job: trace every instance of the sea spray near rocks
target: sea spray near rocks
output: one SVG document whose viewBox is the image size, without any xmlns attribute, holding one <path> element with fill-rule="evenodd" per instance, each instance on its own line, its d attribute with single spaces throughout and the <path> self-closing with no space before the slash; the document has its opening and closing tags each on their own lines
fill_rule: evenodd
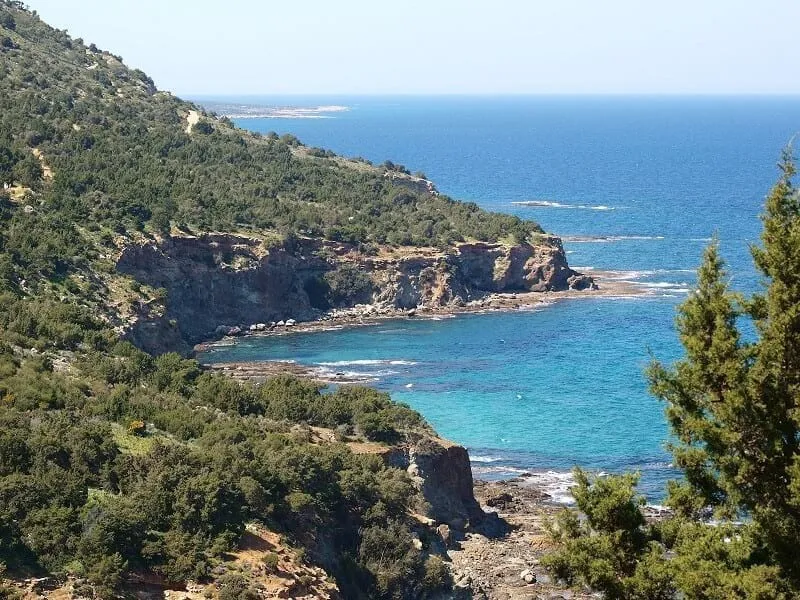
<svg viewBox="0 0 800 600">
<path fill-rule="evenodd" d="M 551 201 L 535 200 L 530 201 L 515 201 L 511 203 L 512 205 L 523 206 L 534 208 L 552 208 L 575 209 L 587 210 L 604 211 L 616 210 L 621 207 L 612 207 L 604 205 L 594 205 L 572 204 L 568 204 Z"/>
</svg>

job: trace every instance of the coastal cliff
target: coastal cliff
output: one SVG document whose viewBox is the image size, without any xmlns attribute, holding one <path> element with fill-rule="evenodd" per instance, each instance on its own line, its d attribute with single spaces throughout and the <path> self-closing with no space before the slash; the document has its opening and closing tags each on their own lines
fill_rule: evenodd
<svg viewBox="0 0 800 600">
<path fill-rule="evenodd" d="M 167 291 L 163 314 L 140 311 L 127 327 L 126 336 L 148 352 L 185 351 L 189 345 L 255 324 L 286 320 L 307 321 L 319 318 L 328 310 L 363 304 L 373 305 L 377 310 L 459 307 L 497 292 L 552 291 L 593 288 L 592 279 L 569 268 L 559 237 L 543 236 L 534 244 L 462 243 L 444 251 L 433 248 L 383 247 L 366 252 L 353 245 L 312 239 L 297 239 L 271 244 L 259 238 L 228 234 L 207 234 L 196 236 L 171 236 L 125 245 L 115 265 L 118 273 L 129 275 L 138 282 Z M 358 280 L 339 287 L 331 298 L 329 276 L 338 274 Z"/>
</svg>

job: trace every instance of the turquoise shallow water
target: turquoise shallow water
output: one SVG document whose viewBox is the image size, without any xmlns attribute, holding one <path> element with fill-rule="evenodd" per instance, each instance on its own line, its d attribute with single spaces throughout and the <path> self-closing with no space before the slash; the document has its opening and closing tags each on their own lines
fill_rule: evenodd
<svg viewBox="0 0 800 600">
<path fill-rule="evenodd" d="M 407 320 L 360 329 L 247 340 L 204 356 L 203 360 L 290 359 L 322 369 L 357 373 L 419 410 L 444 435 L 468 446 L 478 477 L 502 477 L 529 471 L 560 498 L 569 480 L 563 473 L 576 464 L 604 471 L 641 470 L 643 491 L 658 501 L 666 479 L 675 475 L 663 446 L 668 434 L 660 404 L 648 394 L 642 371 L 652 355 L 669 362 L 681 355 L 673 327 L 676 304 L 686 297 L 704 245 L 717 232 L 740 289 L 752 290 L 759 284 L 749 260 L 748 245 L 758 239 L 762 200 L 775 178 L 779 150 L 800 127 L 800 98 L 533 98 L 330 98 L 226 99 L 249 104 L 318 106 L 336 104 L 351 108 L 322 119 L 240 119 L 237 124 L 258 131 L 292 132 L 306 142 L 379 162 L 387 158 L 425 172 L 445 193 L 539 221 L 547 230 L 563 235 L 572 266 L 611 269 L 657 295 L 639 299 L 567 300 L 537 310 L 466 316 L 437 321 Z M 537 206 L 519 206 L 518 201 L 535 201 Z"/>
</svg>

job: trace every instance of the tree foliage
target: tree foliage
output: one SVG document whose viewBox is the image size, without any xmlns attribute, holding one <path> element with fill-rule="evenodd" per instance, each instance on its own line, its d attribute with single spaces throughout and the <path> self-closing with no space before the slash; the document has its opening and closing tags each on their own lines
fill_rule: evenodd
<svg viewBox="0 0 800 600">
<path fill-rule="evenodd" d="M 687 515 L 709 505 L 727 515 L 749 515 L 763 540 L 763 551 L 779 565 L 787 578 L 800 583 L 800 563 L 797 559 L 796 543 L 800 536 L 800 415 L 797 404 L 800 391 L 800 199 L 791 181 L 796 171 L 789 150 L 780 164 L 781 176 L 766 199 L 761 247 L 753 247 L 753 258 L 766 283 L 765 291 L 743 302 L 730 289 L 715 245 L 707 251 L 696 292 L 682 307 L 678 327 L 688 356 L 671 370 L 655 363 L 650 374 L 654 392 L 666 402 L 669 419 L 678 440 L 673 449 L 678 463 L 687 472 L 686 485 L 673 487 L 672 502 Z M 739 318 L 751 318 L 756 330 L 756 340 L 744 340 L 736 322 Z"/>
<path fill-rule="evenodd" d="M 244 385 L 220 375 L 201 372 L 196 363 L 170 354 L 153 359 L 125 343 L 86 353 L 68 377 L 56 372 L 49 360 L 20 356 L 11 347 L 0 343 L 0 561 L 12 568 L 33 567 L 85 577 L 98 595 L 109 596 L 131 571 L 149 569 L 176 583 L 205 577 L 238 542 L 248 521 L 259 521 L 314 553 L 319 539 L 338 556 L 353 558 L 328 564 L 351 597 L 412 597 L 425 587 L 424 556 L 410 545 L 379 564 L 359 552 L 373 533 L 389 527 L 408 532 L 407 512 L 417 493 L 405 472 L 386 466 L 379 456 L 354 454 L 344 443 L 316 444 L 307 425 L 346 426 L 356 435 L 363 419 L 376 414 L 395 437 L 425 429 L 418 414 L 370 388 L 344 387 L 332 392 L 308 382 L 286 377 L 269 380 L 262 386 Z M 413 565 L 409 580 L 385 574 L 385 569 L 407 571 Z M 428 573 L 437 588 L 443 583 Z"/>
<path fill-rule="evenodd" d="M 0 184 L 7 179 L 41 192 L 41 210 L 70 220 L 132 231 L 144 229 L 166 233 L 172 224 L 189 225 L 201 230 L 270 230 L 354 242 L 403 243 L 417 245 L 445 245 L 464 239 L 497 240 L 511 237 L 524 239 L 541 230 L 535 223 L 507 215 L 482 211 L 476 206 L 402 185 L 405 180 L 384 177 L 385 169 L 345 160 L 328 151 L 305 147 L 293 136 L 257 136 L 233 127 L 229 119 L 217 119 L 197 106 L 155 89 L 152 80 L 140 71 L 128 69 L 118 58 L 51 28 L 31 14 L 4 0 L 0 5 L 0 23 L 7 23 L 3 32 L 13 33 L 12 45 L 0 53 Z M 53 180 L 44 186 L 42 165 L 32 151 L 37 151 L 53 172 Z M 194 111 L 201 116 L 189 129 L 187 116 Z M 399 193 L 408 201 L 394 202 Z M 408 171 L 392 165 L 397 173 Z"/>
<path fill-rule="evenodd" d="M 800 562 L 797 551 L 800 529 L 800 275 L 800 198 L 792 180 L 796 172 L 790 151 L 785 151 L 780 166 L 780 177 L 764 203 L 762 245 L 752 249 L 755 264 L 764 277 L 764 291 L 747 298 L 732 291 L 716 241 L 706 250 L 694 293 L 680 306 L 677 327 L 686 356 L 671 367 L 654 361 L 648 373 L 653 393 L 665 402 L 667 418 L 674 436 L 670 448 L 685 479 L 669 483 L 667 502 L 674 512 L 670 519 L 647 526 L 633 492 L 634 478 L 626 476 L 590 480 L 578 471 L 574 494 L 579 509 L 587 515 L 585 523 L 569 510 L 561 515 L 553 531 L 563 549 L 546 559 L 552 573 L 568 582 L 582 582 L 605 592 L 608 598 L 788 599 L 800 596 Z M 712 527 L 703 519 L 712 514 L 723 522 Z"/>
</svg>

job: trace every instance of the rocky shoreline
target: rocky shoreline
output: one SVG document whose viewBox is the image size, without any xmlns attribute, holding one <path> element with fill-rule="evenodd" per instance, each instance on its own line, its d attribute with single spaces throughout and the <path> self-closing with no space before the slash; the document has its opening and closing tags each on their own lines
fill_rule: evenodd
<svg viewBox="0 0 800 600">
<path fill-rule="evenodd" d="M 283 335 L 305 332 L 328 331 L 356 327 L 377 325 L 391 320 L 406 319 L 442 319 L 464 314 L 475 314 L 519 310 L 537 310 L 560 300 L 571 299 L 629 297 L 641 297 L 652 295 L 652 291 L 620 277 L 618 272 L 592 270 L 591 275 L 596 284 L 594 288 L 581 290 L 571 289 L 560 291 L 490 293 L 479 299 L 460 305 L 424 306 L 408 309 L 403 309 L 375 304 L 359 304 L 351 308 L 332 310 L 313 320 L 302 321 L 293 319 L 269 323 L 245 324 L 227 328 L 221 332 L 221 339 L 198 343 L 193 348 L 196 353 L 212 351 L 216 347 L 233 346 L 239 337 Z M 209 368 L 226 372 L 239 379 L 250 379 L 261 381 L 267 377 L 282 374 L 290 374 L 307 377 L 326 383 L 356 383 L 345 378 L 332 378 L 328 375 L 323 376 L 312 368 L 285 361 L 257 361 L 253 362 L 208 364 Z"/>
<path fill-rule="evenodd" d="M 548 534 L 546 526 L 565 506 L 557 503 L 540 487 L 530 483 L 524 476 L 508 480 L 488 482 L 476 479 L 473 486 L 475 498 L 484 512 L 497 515 L 501 528 L 495 526 L 490 530 L 482 530 L 480 526 L 466 530 L 462 537 L 448 547 L 447 554 L 456 589 L 463 589 L 469 598 L 488 600 L 586 600 L 603 597 L 587 588 L 568 588 L 562 583 L 554 580 L 540 563 L 542 557 L 556 549 Z M 668 514 L 663 508 L 647 506 L 644 511 L 647 521 L 662 520 Z"/>
<path fill-rule="evenodd" d="M 153 289 L 153 301 L 136 304 L 134 313 L 119 319 L 122 336 L 152 355 L 175 351 L 188 355 L 193 345 L 212 339 L 262 332 L 295 329 L 300 323 L 319 323 L 310 327 L 359 323 L 368 319 L 445 314 L 510 308 L 560 297 L 563 293 L 594 293 L 596 285 L 593 277 L 570 269 L 560 238 L 543 234 L 530 241 L 519 243 L 461 242 L 447 248 L 400 246 L 369 247 L 315 238 L 294 238 L 286 240 L 222 233 L 138 239 L 121 245 L 115 268 L 118 273 Z"/>
<path fill-rule="evenodd" d="M 456 589 L 464 590 L 467 597 L 486 600 L 528 600 L 534 598 L 545 600 L 580 600 L 598 597 L 588 590 L 569 589 L 553 579 L 540 564 L 540 558 L 555 548 L 548 536 L 545 525 L 562 508 L 548 501 L 547 495 L 536 489 L 515 481 L 486 482 L 477 480 L 473 483 L 475 496 L 484 511 L 496 514 L 506 529 L 498 535 L 494 532 L 483 532 L 479 529 L 468 531 L 448 548 L 447 554 Z"/>
</svg>

